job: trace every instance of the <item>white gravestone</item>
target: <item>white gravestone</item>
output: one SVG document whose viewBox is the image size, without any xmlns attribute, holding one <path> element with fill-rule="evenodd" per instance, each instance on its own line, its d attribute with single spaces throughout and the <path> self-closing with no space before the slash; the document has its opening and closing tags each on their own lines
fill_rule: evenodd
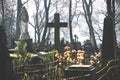
<svg viewBox="0 0 120 80">
<path fill-rule="evenodd" d="M 26 40 L 24 39 L 29 39 L 30 37 L 28 31 L 28 24 L 29 18 L 28 13 L 25 7 L 23 7 L 20 14 L 20 32 L 21 30 L 20 39 Z"/>
</svg>

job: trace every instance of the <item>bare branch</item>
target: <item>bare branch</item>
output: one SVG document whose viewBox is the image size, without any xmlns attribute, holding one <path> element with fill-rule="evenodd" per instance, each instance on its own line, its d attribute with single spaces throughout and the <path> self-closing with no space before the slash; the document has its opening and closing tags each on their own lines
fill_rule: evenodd
<svg viewBox="0 0 120 80">
<path fill-rule="evenodd" d="M 27 3 L 28 3 L 29 0 L 25 1 L 22 5 L 23 6 Z"/>
<path fill-rule="evenodd" d="M 34 28 L 36 27 L 29 21 L 29 24 Z"/>
<path fill-rule="evenodd" d="M 94 28 L 94 31 L 97 36 L 102 43 L 102 40 L 100 35 Z"/>
</svg>

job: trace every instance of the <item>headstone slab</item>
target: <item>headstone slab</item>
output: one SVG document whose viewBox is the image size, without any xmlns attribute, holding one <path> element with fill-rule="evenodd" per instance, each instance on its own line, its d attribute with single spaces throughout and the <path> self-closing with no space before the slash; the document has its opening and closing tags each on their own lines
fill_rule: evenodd
<svg viewBox="0 0 120 80">
<path fill-rule="evenodd" d="M 83 80 L 95 80 L 95 74 L 94 76 L 95 72 L 95 67 L 91 65 L 70 65 L 69 67 L 64 70 L 65 78 L 77 77 L 79 78 L 73 79 L 76 80 L 80 80 L 78 79 Z M 80 78 L 79 79 L 80 76 L 84 76 L 85 77 Z M 88 75 L 89 73 L 89 76 L 85 76 L 86 75 Z"/>
<path fill-rule="evenodd" d="M 91 65 L 72 65 L 68 68 L 72 70 L 73 70 L 86 71 L 91 71 L 95 69 L 95 67 Z"/>
</svg>

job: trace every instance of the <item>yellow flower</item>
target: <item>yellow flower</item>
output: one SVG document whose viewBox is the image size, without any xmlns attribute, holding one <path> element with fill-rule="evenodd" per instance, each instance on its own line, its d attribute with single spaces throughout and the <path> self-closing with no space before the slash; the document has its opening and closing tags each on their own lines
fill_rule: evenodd
<svg viewBox="0 0 120 80">
<path fill-rule="evenodd" d="M 74 49 L 73 48 L 72 53 L 76 53 L 76 50 Z"/>
<path fill-rule="evenodd" d="M 64 49 L 66 50 L 70 50 L 70 47 L 69 46 L 65 46 Z"/>
</svg>

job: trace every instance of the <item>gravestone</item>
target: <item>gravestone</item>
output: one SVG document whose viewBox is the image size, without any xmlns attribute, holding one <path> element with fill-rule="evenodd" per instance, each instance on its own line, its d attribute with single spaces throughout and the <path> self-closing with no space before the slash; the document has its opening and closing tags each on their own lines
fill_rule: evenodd
<svg viewBox="0 0 120 80">
<path fill-rule="evenodd" d="M 76 35 L 74 35 L 73 44 L 72 42 L 73 48 L 73 49 L 78 50 L 78 36 Z"/>
<path fill-rule="evenodd" d="M 73 43 L 70 43 L 73 45 L 73 49 L 77 50 L 81 50 L 82 49 L 81 42 L 78 41 L 78 36 L 76 35 L 74 35 Z"/>
<path fill-rule="evenodd" d="M 54 44 L 55 44 L 54 48 L 59 51 L 60 49 L 60 34 L 59 30 L 60 32 L 60 27 L 67 27 L 67 23 L 65 22 L 60 22 L 59 13 L 55 13 L 54 18 L 54 23 L 48 23 L 47 26 L 50 27 L 55 27 L 54 30 L 55 31 L 54 36 Z"/>
<path fill-rule="evenodd" d="M 65 78 L 77 77 L 73 80 L 95 80 L 95 67 L 91 65 L 70 65 L 69 67 L 65 68 L 64 72 L 65 76 Z M 80 79 L 80 76 L 84 76 L 82 77 Z M 89 74 L 89 75 L 88 76 L 88 74 Z"/>
<path fill-rule="evenodd" d="M 107 60 L 115 58 L 116 46 L 116 42 L 114 28 L 114 20 L 110 17 L 112 16 L 107 16 L 104 20 L 104 26 L 103 33 L 103 37 L 102 50 L 102 58 L 105 60 Z"/>
<path fill-rule="evenodd" d="M 60 44 L 61 48 L 60 46 L 60 52 L 63 53 L 64 53 L 64 48 L 65 46 L 64 39 L 65 38 L 61 39 Z"/>
<path fill-rule="evenodd" d="M 25 7 L 23 7 L 21 11 L 19 19 L 20 21 L 20 33 L 21 31 L 19 40 L 24 40 L 27 44 L 27 51 L 28 51 L 32 52 L 33 48 L 32 40 L 29 35 L 28 29 L 28 25 L 29 17 L 28 13 Z"/>
<path fill-rule="evenodd" d="M 78 36 L 76 35 L 74 35 L 75 42 L 78 42 Z"/>
<path fill-rule="evenodd" d="M 94 51 L 91 44 L 90 40 L 86 40 L 84 43 L 83 47 L 86 55 L 88 56 L 86 57 L 88 57 L 93 54 L 94 54 Z"/>
</svg>

